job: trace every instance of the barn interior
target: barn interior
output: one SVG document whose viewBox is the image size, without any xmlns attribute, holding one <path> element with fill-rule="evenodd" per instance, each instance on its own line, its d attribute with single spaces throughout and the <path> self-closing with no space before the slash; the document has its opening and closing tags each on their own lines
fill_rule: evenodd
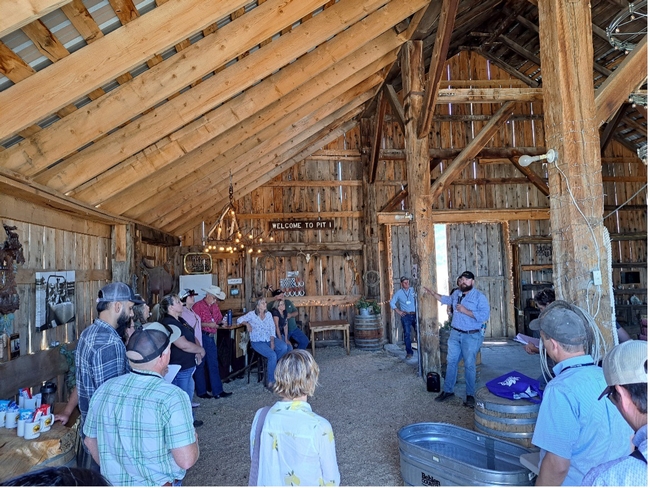
<svg viewBox="0 0 650 488">
<path fill-rule="evenodd" d="M 1 261 L 0 399 L 50 380 L 58 383 L 58 401 L 66 401 L 65 373 L 70 369 L 59 347 L 73 351 L 80 333 L 96 318 L 95 299 L 100 288 L 110 281 L 125 281 L 153 305 L 165 294 L 199 282 L 217 285 L 227 294 L 219 308 L 240 314 L 275 288 L 284 288 L 299 310 L 302 329 L 323 321 L 349 323 L 353 343 L 358 300 L 363 297 L 379 303 L 379 344 L 400 344 L 402 325 L 387 303 L 403 275 L 410 276 L 418 294 L 422 335 L 418 349 L 421 371 L 441 371 L 439 331 L 446 317 L 421 286 L 449 292 L 459 274 L 470 269 L 492 308 L 485 341 L 529 333 L 528 325 L 538 312 L 531 300 L 537 291 L 554 286 L 557 295 L 590 311 L 611 347 L 617 320 L 634 338 L 646 336 L 647 294 L 647 1 L 611 0 L 570 3 L 557 0 L 49 0 L 0 2 L 0 221 L 8 228 Z M 340 344 L 341 330 L 330 330 L 314 339 L 317 345 Z"/>
</svg>

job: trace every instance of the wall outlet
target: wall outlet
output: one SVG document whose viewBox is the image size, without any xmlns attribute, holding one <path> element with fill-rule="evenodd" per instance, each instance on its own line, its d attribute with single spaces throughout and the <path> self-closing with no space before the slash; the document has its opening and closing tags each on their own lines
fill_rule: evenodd
<svg viewBox="0 0 650 488">
<path fill-rule="evenodd" d="M 601 286 L 602 284 L 602 277 L 601 272 L 598 268 L 597 270 L 593 270 L 592 275 L 593 273 L 593 282 L 595 286 Z"/>
</svg>

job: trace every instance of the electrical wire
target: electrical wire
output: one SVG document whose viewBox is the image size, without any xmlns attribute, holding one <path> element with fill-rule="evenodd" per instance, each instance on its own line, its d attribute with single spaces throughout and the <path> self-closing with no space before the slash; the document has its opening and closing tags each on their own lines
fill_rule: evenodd
<svg viewBox="0 0 650 488">
<path fill-rule="evenodd" d="M 622 204 L 615 209 L 603 218 L 603 220 L 606 219 L 615 213 L 627 204 L 643 190 L 647 187 L 647 183 L 646 183 L 635 193 Z"/>
</svg>

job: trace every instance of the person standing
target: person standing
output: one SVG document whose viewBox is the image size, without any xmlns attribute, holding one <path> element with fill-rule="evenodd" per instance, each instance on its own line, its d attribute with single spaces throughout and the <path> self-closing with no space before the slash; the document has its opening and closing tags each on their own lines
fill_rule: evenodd
<svg viewBox="0 0 650 488">
<path fill-rule="evenodd" d="M 81 415 L 81 426 L 85 422 L 91 398 L 97 389 L 106 381 L 129 372 L 129 366 L 126 356 L 126 350 L 122 338 L 126 329 L 130 326 L 133 316 L 133 306 L 144 302 L 136 298 L 132 290 L 126 283 L 114 282 L 106 285 L 99 290 L 96 308 L 98 315 L 94 322 L 81 333 L 75 355 L 76 379 L 75 398 L 72 394 L 69 403 L 77 402 Z M 89 455 L 85 448 L 78 451 L 77 466 L 92 469 L 99 472 L 99 467 Z"/>
<path fill-rule="evenodd" d="M 297 325 L 296 319 L 299 315 L 299 312 L 291 300 L 285 298 L 284 290 L 276 289 L 272 293 L 275 302 L 284 301 L 286 313 L 286 321 L 288 328 L 288 339 L 296 340 L 298 349 L 306 349 L 309 344 L 309 339 Z M 271 311 L 273 307 L 273 301 L 267 305 L 267 310 Z"/>
<path fill-rule="evenodd" d="M 204 298 L 195 303 L 192 309 L 201 319 L 202 339 L 203 348 L 205 349 L 205 355 L 204 362 L 198 366 L 194 375 L 197 397 L 205 399 L 218 398 L 226 398 L 233 393 L 224 391 L 220 375 L 216 343 L 215 339 L 218 327 L 223 321 L 223 316 L 217 303 L 217 300 L 225 300 L 225 294 L 216 284 L 209 287 L 201 290 L 206 293 Z M 209 375 L 211 395 L 208 392 L 208 386 L 206 381 L 205 372 L 206 367 Z"/>
<path fill-rule="evenodd" d="M 452 329 L 448 339 L 447 360 L 447 367 L 443 391 L 434 399 L 440 403 L 454 396 L 454 387 L 457 380 L 458 364 L 462 356 L 465 365 L 466 397 L 463 405 L 473 409 L 475 405 L 476 356 L 483 341 L 482 330 L 483 324 L 489 320 L 490 314 L 490 309 L 487 299 L 484 294 L 474 288 L 475 277 L 471 271 L 465 271 L 458 277 L 459 288 L 449 296 L 444 296 L 432 291 L 425 287 L 425 291 L 442 303 L 454 307 L 451 325 Z"/>
<path fill-rule="evenodd" d="M 613 403 L 626 421 L 635 432 L 632 442 L 635 449 L 631 455 L 622 457 L 591 469 L 583 480 L 583 485 L 616 486 L 648 486 L 648 476 L 647 459 L 648 455 L 647 436 L 647 385 L 648 373 L 647 369 L 648 347 L 646 341 L 631 340 L 618 345 L 608 352 L 603 361 L 603 371 L 607 387 L 598 398 L 600 402 L 604 396 Z"/>
<path fill-rule="evenodd" d="M 599 402 L 598 397 L 607 385 L 602 369 L 596 365 L 595 359 L 587 352 L 586 345 L 593 332 L 590 325 L 579 309 L 564 301 L 557 300 L 546 307 L 537 320 L 529 325 L 533 330 L 540 330 L 542 348 L 556 363 L 553 369 L 555 376 L 545 388 L 531 443 L 540 448 L 540 467 L 536 485 L 579 485 L 588 471 L 595 466 L 629 454 L 631 429 L 611 402 Z"/>
<path fill-rule="evenodd" d="M 285 486 L 294 485 L 317 486 L 338 486 L 340 482 L 340 475 L 337 462 L 333 430 L 330 423 L 322 417 L 314 413 L 307 399 L 312 396 L 318 383 L 319 367 L 308 351 L 297 349 L 289 352 L 279 360 L 274 376 L 275 380 L 274 391 L 282 398 L 273 407 L 258 410 L 254 418 L 250 435 L 250 449 L 252 462 L 258 461 L 254 458 L 258 440 L 257 452 L 259 460 L 257 478 L 249 480 L 249 485 L 266 486 Z M 263 410 L 269 411 L 259 426 Z"/>
<path fill-rule="evenodd" d="M 411 336 L 411 327 L 417 334 L 416 313 L 416 292 L 410 285 L 410 279 L 406 276 L 400 277 L 400 289 L 396 291 L 390 301 L 390 307 L 400 315 L 402 324 L 406 355 L 405 359 L 410 359 L 413 355 Z"/>
<path fill-rule="evenodd" d="M 200 365 L 205 355 L 205 349 L 200 346 L 195 338 L 193 329 L 182 317 L 183 305 L 180 299 L 177 295 L 173 294 L 164 297 L 160 304 L 163 315 L 161 322 L 164 326 L 169 326 L 176 327 L 180 333 L 180 336 L 172 341 L 170 363 L 181 367 L 171 382 L 186 392 L 191 403 L 193 399 L 194 391 L 194 382 L 192 376 L 196 368 L 197 364 Z M 199 427 L 204 423 L 199 420 L 194 420 L 194 427 Z"/>
<path fill-rule="evenodd" d="M 153 323 L 146 328 L 135 331 L 126 346 L 126 353 L 132 369 L 130 373 L 109 380 L 98 388 L 90 402 L 87 420 L 83 427 L 85 438 L 84 444 L 101 468 L 101 473 L 115 486 L 179 486 L 188 469 L 195 464 L 199 456 L 198 439 L 193 425 L 191 407 L 186 394 L 178 387 L 166 382 L 163 378 L 169 363 L 172 338 L 163 324 Z"/>
<path fill-rule="evenodd" d="M 198 295 L 193 289 L 184 289 L 182 293 L 178 294 L 180 299 L 183 304 L 182 318 L 193 328 L 196 342 L 199 346 L 203 347 L 202 339 L 201 320 L 199 316 L 191 309 L 196 301 L 194 297 Z M 192 408 L 200 407 L 200 404 L 192 401 Z M 197 370 L 204 365 L 201 363 L 196 365 Z M 196 370 L 195 375 L 196 377 Z"/>
</svg>

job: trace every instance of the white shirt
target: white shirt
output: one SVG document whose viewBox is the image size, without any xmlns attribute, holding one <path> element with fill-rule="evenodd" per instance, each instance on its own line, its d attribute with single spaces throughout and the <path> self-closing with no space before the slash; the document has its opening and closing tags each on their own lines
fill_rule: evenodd
<svg viewBox="0 0 650 488">
<path fill-rule="evenodd" d="M 263 320 L 257 315 L 256 311 L 253 310 L 242 316 L 237 319 L 237 325 L 245 322 L 249 323 L 251 327 L 250 338 L 251 342 L 270 342 L 270 338 L 276 335 L 275 323 L 270 312 L 265 311 L 265 316 Z"/>
<path fill-rule="evenodd" d="M 260 439 L 260 456 L 257 486 L 338 486 L 340 482 L 340 475 L 337 463 L 333 431 L 331 425 L 327 420 L 313 412 L 309 403 L 301 401 L 279 401 L 271 408 L 266 417 Z M 255 432 L 260 412 L 258 409 L 253 422 L 250 437 L 251 458 L 254 450 Z"/>
</svg>

